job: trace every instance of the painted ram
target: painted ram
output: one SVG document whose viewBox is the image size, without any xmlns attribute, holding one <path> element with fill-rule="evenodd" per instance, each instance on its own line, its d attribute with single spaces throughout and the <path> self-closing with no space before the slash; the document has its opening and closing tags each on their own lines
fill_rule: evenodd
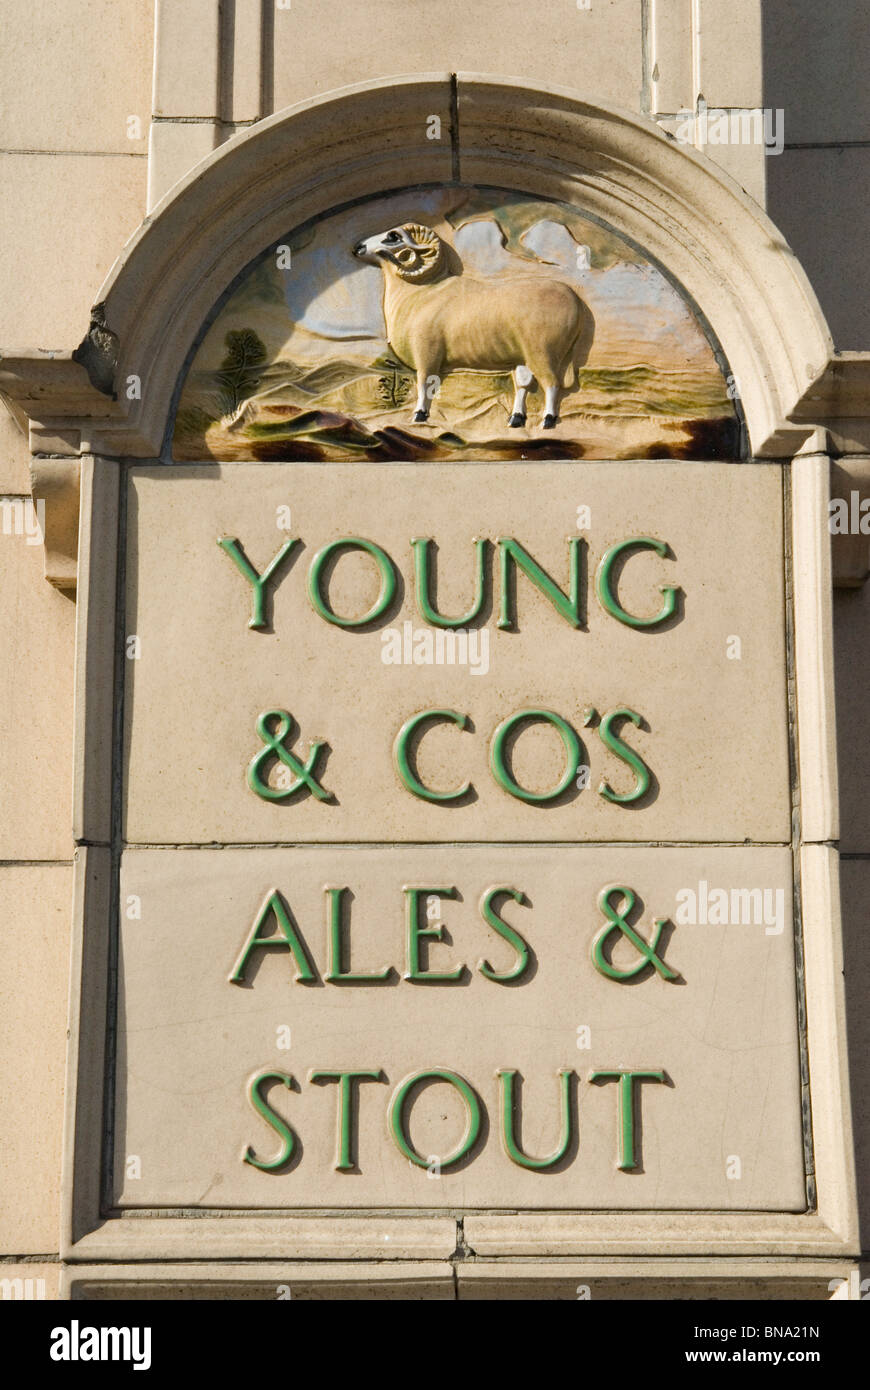
<svg viewBox="0 0 870 1390">
<path fill-rule="evenodd" d="M 550 429 L 558 422 L 560 394 L 566 388 L 568 372 L 586 358 L 592 335 L 592 315 L 572 286 L 566 282 L 536 274 L 512 272 L 500 277 L 478 278 L 465 273 L 458 256 L 430 227 L 408 222 L 358 242 L 352 250 L 355 257 L 381 266 L 385 277 L 384 310 L 388 341 L 395 355 L 416 373 L 417 387 L 414 423 L 427 421 L 431 396 L 446 373 L 456 369 L 513 373 L 515 392 L 509 424 L 518 428 L 526 423 L 526 394 L 535 378 L 545 392 L 543 428 Z"/>
</svg>

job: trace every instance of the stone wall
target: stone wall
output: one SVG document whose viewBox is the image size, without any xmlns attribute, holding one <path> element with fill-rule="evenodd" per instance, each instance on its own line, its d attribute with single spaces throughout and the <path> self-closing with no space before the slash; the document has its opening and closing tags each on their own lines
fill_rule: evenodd
<svg viewBox="0 0 870 1390">
<path fill-rule="evenodd" d="M 766 0 L 554 0 L 520 7 L 511 0 L 441 0 L 437 7 L 401 0 L 155 0 L 7 0 L 0 58 L 0 241 L 3 245 L 0 341 L 4 349 L 71 350 L 83 339 L 100 287 L 129 236 L 197 161 L 271 113 L 349 84 L 403 74 L 479 72 L 562 86 L 585 101 L 621 107 L 674 133 L 682 117 L 699 106 L 739 113 L 770 105 L 784 109 L 784 151 L 768 158 L 760 147 L 694 142 L 767 209 L 800 259 L 825 311 L 838 349 L 870 350 L 870 320 L 863 264 L 870 214 L 869 98 L 857 54 L 867 48 L 868 18 L 864 1 Z M 44 579 L 42 547 L 27 535 L 0 535 L 0 928 L 5 964 L 0 992 L 0 1133 L 0 1274 L 45 1280 L 46 1297 L 57 1290 L 61 1139 L 74 845 L 71 829 L 75 602 Z M 865 1251 L 870 1243 L 870 1108 L 864 1098 L 870 1026 L 863 1002 L 870 979 L 870 733 L 865 694 L 870 676 L 870 584 L 834 597 L 843 866 L 842 883 L 852 1083 Z M 0 495 L 23 502 L 30 494 L 30 453 L 20 423 L 0 411 Z"/>
</svg>

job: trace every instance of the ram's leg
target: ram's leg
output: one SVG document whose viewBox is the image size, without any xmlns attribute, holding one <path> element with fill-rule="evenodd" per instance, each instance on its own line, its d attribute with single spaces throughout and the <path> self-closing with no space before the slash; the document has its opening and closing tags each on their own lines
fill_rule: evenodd
<svg viewBox="0 0 870 1390">
<path fill-rule="evenodd" d="M 526 396 L 533 377 L 531 371 L 524 365 L 520 365 L 512 372 L 515 386 L 515 392 L 509 424 L 510 427 L 519 427 L 526 424 Z"/>
<path fill-rule="evenodd" d="M 542 426 L 545 429 L 553 428 L 557 422 L 559 413 L 559 386 L 554 384 L 546 387 L 545 392 L 545 411 Z"/>
<path fill-rule="evenodd" d="M 539 385 L 545 391 L 545 405 L 542 426 L 545 430 L 555 427 L 559 414 L 559 400 L 561 384 L 560 364 L 556 356 L 555 350 L 552 345 L 527 353 L 527 358 L 530 362 L 531 369 Z"/>
<path fill-rule="evenodd" d="M 413 419 L 414 423 L 422 423 L 427 421 L 429 416 L 430 396 L 427 389 L 427 372 L 425 367 L 417 370 L 417 399 Z"/>
</svg>

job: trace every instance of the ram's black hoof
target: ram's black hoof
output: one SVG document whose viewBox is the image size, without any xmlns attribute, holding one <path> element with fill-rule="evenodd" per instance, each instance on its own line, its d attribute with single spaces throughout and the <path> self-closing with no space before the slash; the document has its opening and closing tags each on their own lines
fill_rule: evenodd
<svg viewBox="0 0 870 1390">
<path fill-rule="evenodd" d="M 550 429 L 554 428 L 557 422 L 557 417 L 552 414 L 546 414 L 542 423 L 542 428 L 546 429 Z"/>
<path fill-rule="evenodd" d="M 526 421 L 526 416 L 520 413 L 514 412 L 509 419 L 509 427 L 521 427 L 525 425 Z"/>
<path fill-rule="evenodd" d="M 414 415 L 413 420 L 414 423 L 425 423 L 428 419 L 428 413 L 421 410 L 417 410 Z"/>
</svg>

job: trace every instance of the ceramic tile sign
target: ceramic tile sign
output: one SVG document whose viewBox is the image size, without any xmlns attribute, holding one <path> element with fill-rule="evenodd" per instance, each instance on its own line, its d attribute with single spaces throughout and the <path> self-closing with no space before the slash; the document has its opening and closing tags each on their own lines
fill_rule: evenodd
<svg viewBox="0 0 870 1390">
<path fill-rule="evenodd" d="M 115 1203 L 121 1207 L 248 1208 L 494 1208 L 798 1210 L 805 1206 L 789 852 L 786 848 L 683 848 L 415 846 L 128 850 L 122 868 L 121 901 L 141 903 L 141 917 L 123 918 L 120 945 L 123 979 L 117 1061 Z"/>
<path fill-rule="evenodd" d="M 126 661 L 124 838 L 138 844 L 338 842 L 788 842 L 790 830 L 781 478 L 777 467 L 659 462 L 653 467 L 630 463 L 462 463 L 425 465 L 234 465 L 132 469 L 127 508 L 127 631 L 137 658 Z"/>
<path fill-rule="evenodd" d="M 269 249 L 221 302 L 202 336 L 185 381 L 175 421 L 173 456 L 176 460 L 404 460 L 545 458 L 732 459 L 739 456 L 738 388 L 691 306 L 662 270 L 616 232 L 567 205 L 494 189 L 440 187 L 396 194 L 355 205 L 291 232 Z"/>
<path fill-rule="evenodd" d="M 536 1209 L 797 1211 L 806 1203 L 794 948 L 781 474 L 777 466 L 678 461 L 468 460 L 430 462 L 250 462 L 129 468 L 126 487 L 122 819 L 112 1201 L 120 1208 L 223 1210 Z"/>
</svg>

